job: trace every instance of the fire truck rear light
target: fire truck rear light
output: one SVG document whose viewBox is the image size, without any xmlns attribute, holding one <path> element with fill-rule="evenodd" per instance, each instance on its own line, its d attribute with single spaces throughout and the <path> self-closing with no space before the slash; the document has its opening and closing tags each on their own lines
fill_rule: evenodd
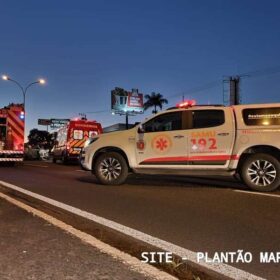
<svg viewBox="0 0 280 280">
<path fill-rule="evenodd" d="M 179 108 L 187 108 L 193 106 L 197 105 L 196 104 L 196 101 L 194 100 L 188 100 L 177 104 L 176 107 Z"/>
<path fill-rule="evenodd" d="M 24 120 L 23 119 L 25 118 L 25 114 L 24 111 L 21 111 L 20 115 L 20 119 Z"/>
</svg>

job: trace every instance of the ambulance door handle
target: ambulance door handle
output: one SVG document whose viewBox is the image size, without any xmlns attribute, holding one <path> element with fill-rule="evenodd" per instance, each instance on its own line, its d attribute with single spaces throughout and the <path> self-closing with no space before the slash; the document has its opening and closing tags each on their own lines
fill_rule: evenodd
<svg viewBox="0 0 280 280">
<path fill-rule="evenodd" d="M 219 133 L 216 135 L 221 136 L 228 136 L 230 134 L 228 133 Z"/>
<path fill-rule="evenodd" d="M 185 137 L 182 135 L 175 135 L 173 138 L 180 139 Z"/>
</svg>

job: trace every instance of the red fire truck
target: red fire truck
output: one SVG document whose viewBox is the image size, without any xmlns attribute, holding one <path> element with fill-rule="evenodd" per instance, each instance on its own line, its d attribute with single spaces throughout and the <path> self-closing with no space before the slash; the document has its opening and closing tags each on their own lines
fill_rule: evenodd
<svg viewBox="0 0 280 280">
<path fill-rule="evenodd" d="M 13 164 L 16 162 L 23 161 L 24 155 L 24 121 L 25 117 L 23 105 L 21 104 L 11 104 L 1 109 L 0 110 L 0 163 L 4 163 L 2 162 Z"/>
<path fill-rule="evenodd" d="M 61 160 L 64 164 L 71 160 L 78 160 L 81 151 L 86 141 L 96 135 L 102 133 L 102 129 L 101 124 L 95 121 L 91 121 L 84 118 L 80 119 L 75 119 L 71 120 L 63 127 L 58 130 L 54 146 L 52 150 L 53 154 L 53 160 L 54 164 L 57 160 Z"/>
</svg>

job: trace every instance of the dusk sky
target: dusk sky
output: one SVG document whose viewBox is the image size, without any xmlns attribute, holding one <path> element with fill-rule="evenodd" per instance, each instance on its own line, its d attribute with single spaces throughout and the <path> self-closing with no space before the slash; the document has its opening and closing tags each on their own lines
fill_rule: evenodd
<svg viewBox="0 0 280 280">
<path fill-rule="evenodd" d="M 226 1 L 148 0 L 134 1 L 118 0 L 64 1 L 1 1 L 0 17 L 1 31 L 0 74 L 7 74 L 24 85 L 41 77 L 47 80 L 46 86 L 36 85 L 30 88 L 27 94 L 27 130 L 37 126 L 38 118 L 74 118 L 80 113 L 87 113 L 88 118 L 101 122 L 103 127 L 119 122 L 124 122 L 124 117 L 112 116 L 110 112 L 111 99 L 110 90 L 117 86 L 127 89 L 137 88 L 146 95 L 154 91 L 163 94 L 169 101 L 168 107 L 174 106 L 182 97 L 196 99 L 198 103 L 223 103 L 222 81 L 224 76 L 235 75 L 252 72 L 251 77 L 243 77 L 241 86 L 243 103 L 257 103 L 280 102 L 280 5 L 279 1 Z M 21 93 L 14 83 L 0 80 L 1 107 L 13 102 L 23 102 Z M 150 109 L 146 114 L 130 118 L 131 123 L 141 120 L 152 113 Z M 207 90 L 198 91 L 201 86 Z"/>
</svg>

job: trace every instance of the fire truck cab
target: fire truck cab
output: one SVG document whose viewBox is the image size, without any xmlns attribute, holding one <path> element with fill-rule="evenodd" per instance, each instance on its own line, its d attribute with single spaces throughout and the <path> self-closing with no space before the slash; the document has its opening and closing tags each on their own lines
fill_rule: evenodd
<svg viewBox="0 0 280 280">
<path fill-rule="evenodd" d="M 78 160 L 81 151 L 86 141 L 91 138 L 101 133 L 102 133 L 102 128 L 100 123 L 82 118 L 83 119 L 75 119 L 71 120 L 63 127 L 58 130 L 55 142 L 53 149 L 53 160 L 54 164 L 57 160 L 61 160 L 65 165 L 69 161 L 73 161 Z"/>
<path fill-rule="evenodd" d="M 13 164 L 16 162 L 23 161 L 24 155 L 24 109 L 22 104 L 11 104 L 1 109 L 0 110 L 0 163 L 6 163 Z"/>
</svg>

